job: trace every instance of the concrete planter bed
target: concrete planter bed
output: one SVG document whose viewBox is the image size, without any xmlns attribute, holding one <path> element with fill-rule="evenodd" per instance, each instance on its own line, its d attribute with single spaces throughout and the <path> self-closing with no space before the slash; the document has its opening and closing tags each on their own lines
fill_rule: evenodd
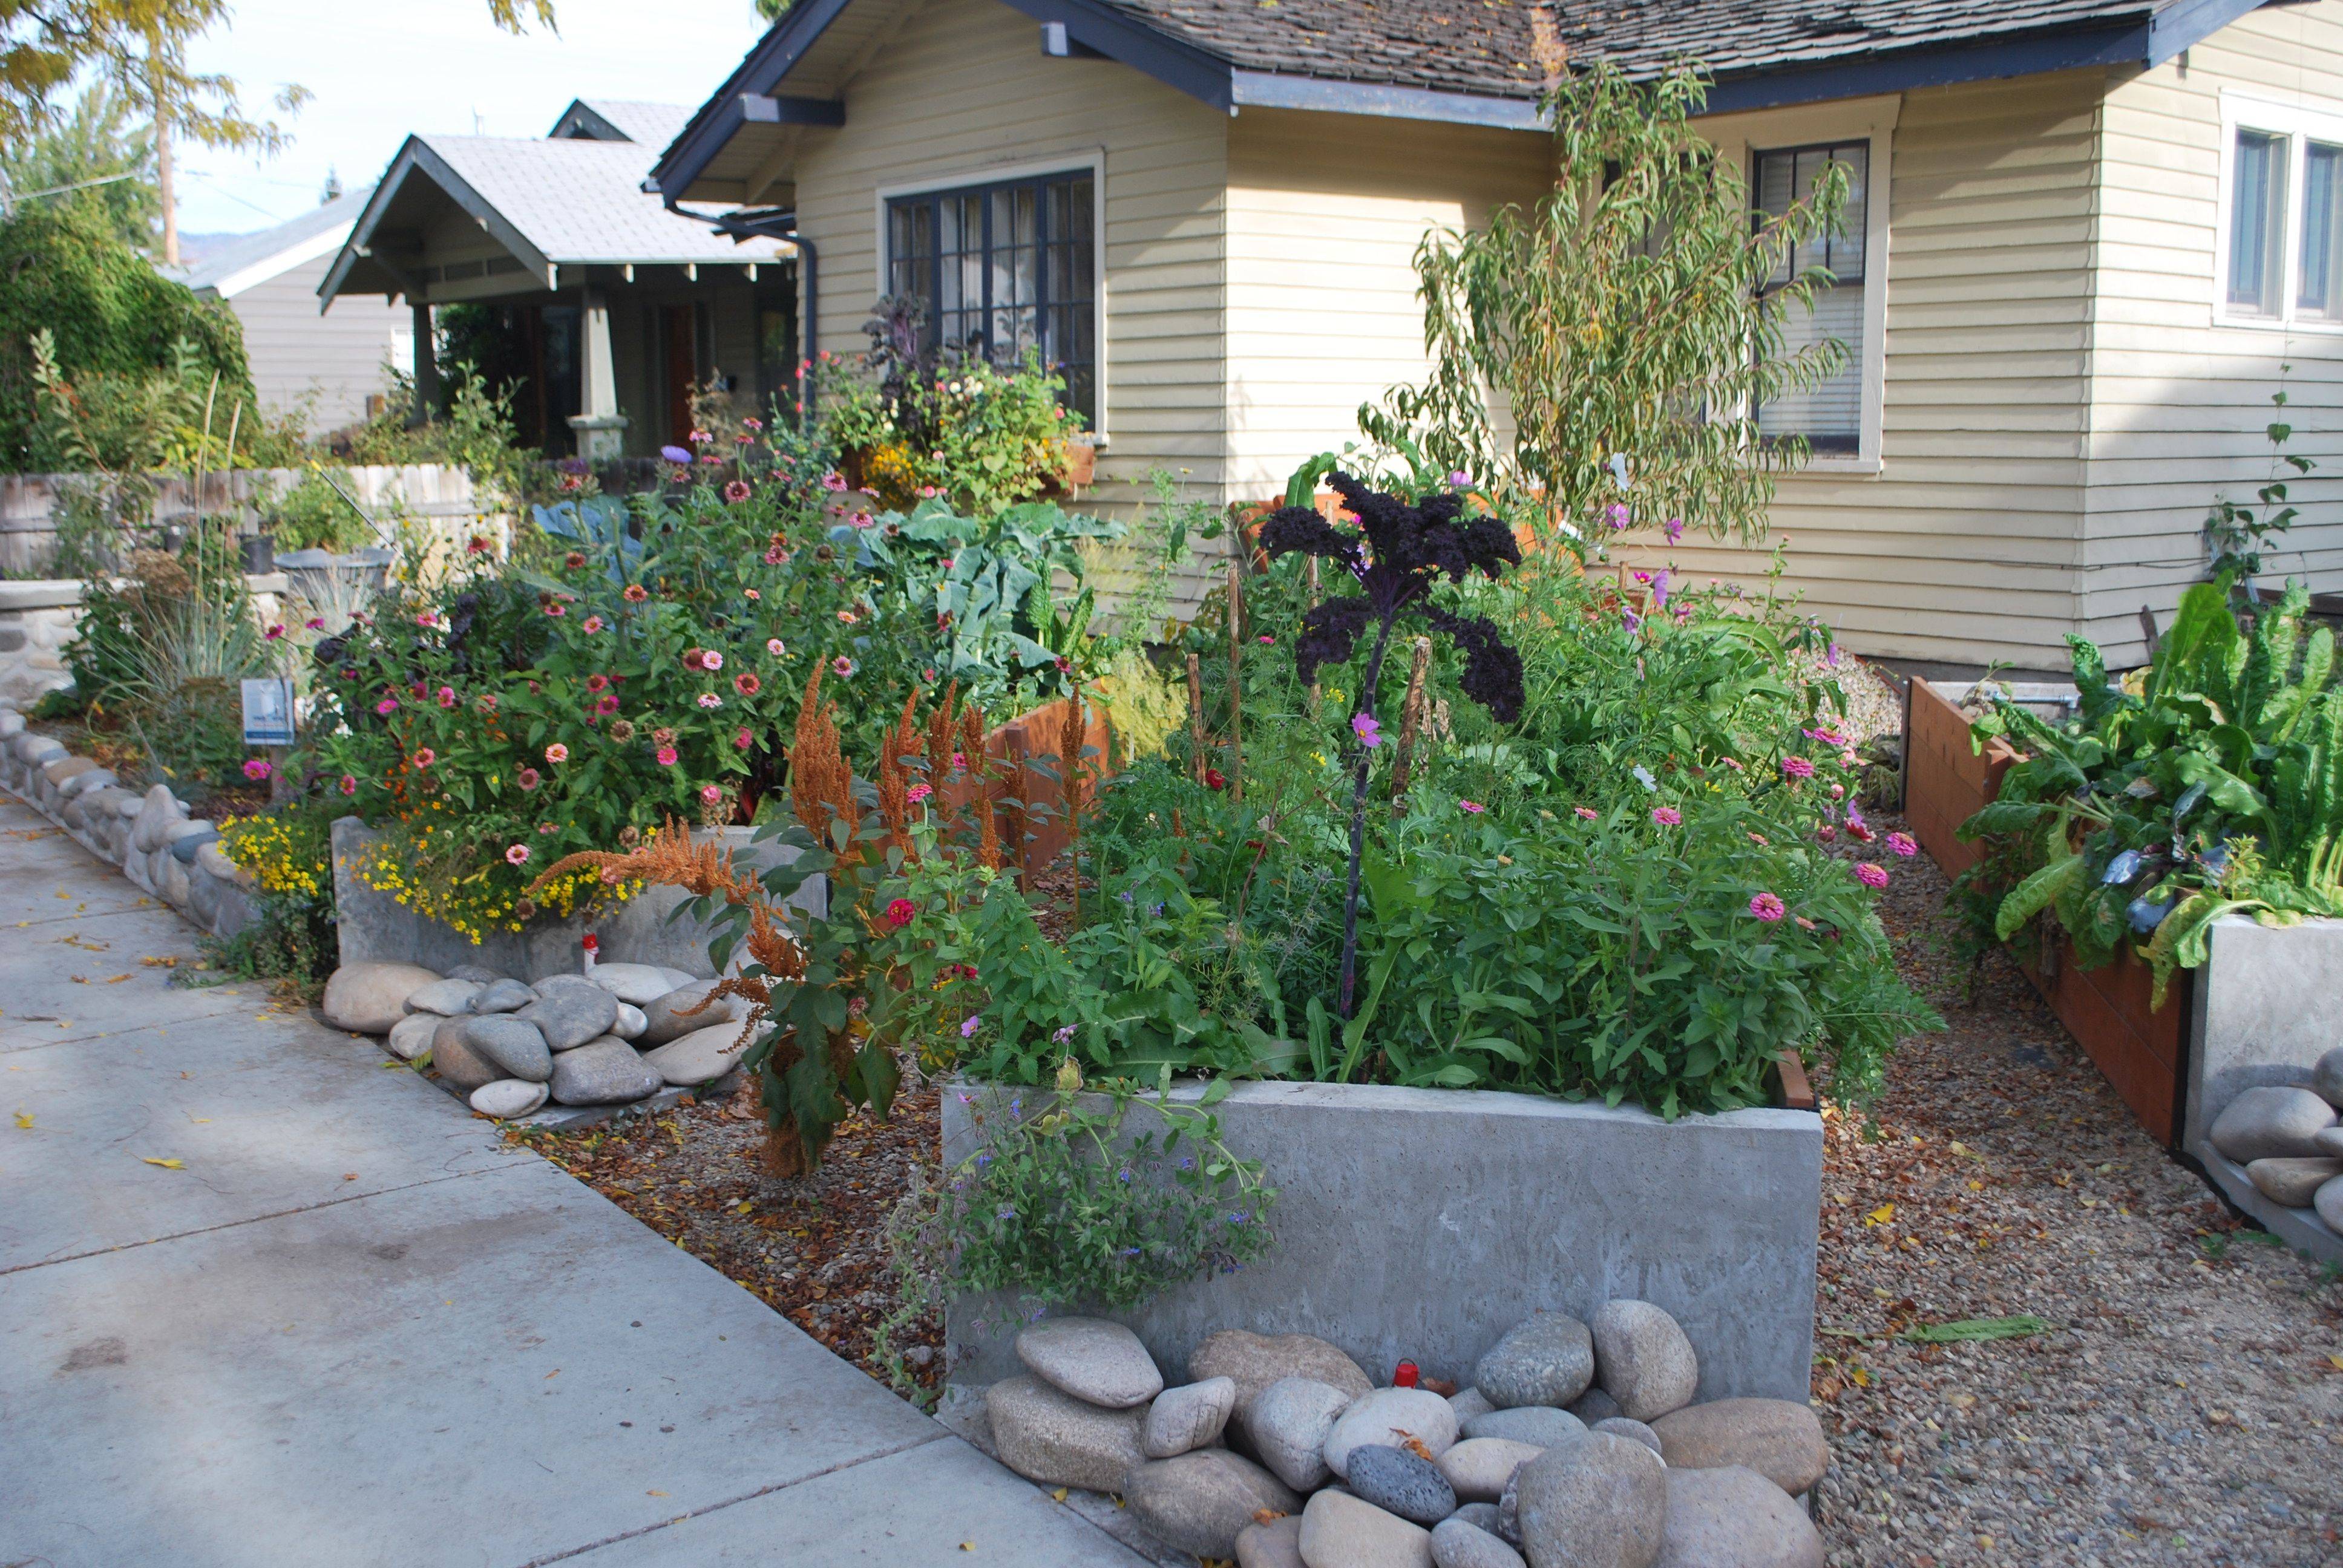
<svg viewBox="0 0 2343 1568">
<path fill-rule="evenodd" d="M 1150 1533 L 1185 1550 L 1250 1562 L 1272 1543 L 1236 1541 L 1256 1507 L 1294 1516 L 1263 1527 L 1297 1534 L 1302 1561 L 1350 1561 L 1342 1543 L 1373 1536 L 1407 1561 L 1468 1526 L 1507 1540 L 1556 1528 L 1551 1504 L 1532 1523 L 1536 1454 L 1554 1451 L 1557 1469 L 1612 1465 L 1623 1488 L 1580 1518 L 1600 1531 L 1687 1531 L 1720 1523 L 1749 1533 L 1753 1561 L 1821 1563 L 1821 1547 L 1795 1503 L 1827 1462 L 1809 1402 L 1823 1138 L 1815 1112 L 1765 1109 L 1665 1121 L 1645 1111 L 1502 1092 L 1260 1081 L 1240 1086 L 1214 1108 L 1228 1148 L 1264 1161 L 1276 1199 L 1269 1252 L 1241 1271 L 1176 1287 L 1128 1314 L 1026 1323 L 1010 1301 L 966 1296 L 949 1306 L 950 1404 L 1012 1467 L 1043 1483 L 1119 1492 Z M 976 1113 L 997 1114 L 1012 1091 L 970 1084 L 941 1097 L 947 1168 L 977 1148 Z M 1087 1384 L 1040 1335 L 1119 1347 L 1137 1397 Z M 1351 1442 L 1395 1444 L 1413 1458 L 1378 1455 L 1368 1474 L 1343 1462 Z M 1632 1323 L 1670 1348 L 1634 1358 L 1611 1340 Z M 1406 1362 L 1455 1395 L 1390 1386 Z M 1655 1396 L 1633 1369 L 1669 1365 L 1670 1392 Z M 1350 1491 L 1303 1497 L 1328 1480 L 1320 1446 Z M 1524 1361 L 1555 1375 L 1534 1388 L 1511 1376 Z"/>
</svg>

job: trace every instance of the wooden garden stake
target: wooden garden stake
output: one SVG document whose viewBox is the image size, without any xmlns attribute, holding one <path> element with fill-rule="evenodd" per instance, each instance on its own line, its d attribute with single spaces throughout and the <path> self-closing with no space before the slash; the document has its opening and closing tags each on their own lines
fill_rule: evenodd
<svg viewBox="0 0 2343 1568">
<path fill-rule="evenodd" d="M 1424 687 L 1432 648 L 1429 637 L 1417 637 L 1413 641 L 1410 680 L 1403 701 L 1402 731 L 1399 739 L 1392 787 L 1392 799 L 1396 801 L 1404 795 L 1410 774 L 1412 755 L 1421 724 L 1424 700 Z"/>
<path fill-rule="evenodd" d="M 1315 608 L 1319 600 L 1320 583 L 1318 558 L 1313 556 L 1305 558 L 1305 611 Z M 1308 686 L 1307 693 L 1312 713 L 1314 717 L 1321 692 L 1321 684 L 1313 679 Z"/>
<path fill-rule="evenodd" d="M 1191 650 L 1186 658 L 1192 739 L 1192 777 L 1198 784 L 1202 782 L 1206 768 L 1205 737 L 1199 655 Z"/>
<path fill-rule="evenodd" d="M 1231 764 L 1228 785 L 1232 800 L 1242 803 L 1243 796 L 1243 773 L 1241 706 L 1242 700 L 1242 596 L 1241 562 L 1232 559 L 1228 568 L 1228 608 L 1231 699 Z"/>
</svg>

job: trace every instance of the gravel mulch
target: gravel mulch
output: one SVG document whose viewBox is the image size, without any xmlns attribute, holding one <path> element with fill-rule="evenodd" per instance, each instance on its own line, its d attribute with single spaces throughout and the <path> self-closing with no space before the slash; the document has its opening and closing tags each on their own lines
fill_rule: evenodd
<svg viewBox="0 0 2343 1568">
<path fill-rule="evenodd" d="M 1899 1568 L 2195 1563 L 2282 1568 L 2343 1563 L 2343 1282 L 2237 1221 L 2201 1181 L 2156 1146 L 2011 963 L 1992 954 L 1971 997 L 1968 968 L 1953 958 L 1942 875 L 1925 858 L 1909 861 L 1882 902 L 1907 977 L 1928 990 L 1950 1030 L 1908 1042 L 1889 1066 L 1887 1091 L 1869 1113 L 1828 1117 L 1815 1397 L 1834 1441 L 1834 1468 L 1818 1488 L 1816 1513 L 1835 1565 L 1896 1564 Z M 1894 1336 L 1932 1324 L 2026 1314 L 2045 1321 L 2041 1332 L 1985 1342 L 1926 1344 Z"/>
</svg>

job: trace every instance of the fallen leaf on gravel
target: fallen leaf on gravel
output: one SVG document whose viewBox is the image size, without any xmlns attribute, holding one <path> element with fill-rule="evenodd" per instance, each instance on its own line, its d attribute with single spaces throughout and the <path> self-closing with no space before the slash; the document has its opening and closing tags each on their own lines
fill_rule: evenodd
<svg viewBox="0 0 2343 1568">
<path fill-rule="evenodd" d="M 141 1157 L 143 1162 L 158 1167 L 175 1171 L 185 1169 L 184 1161 L 178 1158 Z"/>
<path fill-rule="evenodd" d="M 21 1129 L 31 1130 L 35 1124 L 35 1117 L 33 1113 L 25 1112 L 20 1111 L 15 1114 L 15 1125 Z"/>
<path fill-rule="evenodd" d="M 1900 1337 L 1916 1342 L 1936 1343 L 1989 1341 L 2024 1337 L 2046 1332 L 2051 1326 L 2037 1316 L 2023 1314 L 2000 1318 L 1956 1320 L 1938 1324 L 1916 1326 L 1903 1331 Z"/>
<path fill-rule="evenodd" d="M 1896 1207 L 1891 1202 L 1883 1205 L 1865 1217 L 1865 1223 L 1866 1228 L 1893 1222 Z"/>
<path fill-rule="evenodd" d="M 1051 1493 L 1052 1500 L 1061 1503 L 1064 1503 L 1068 1495 L 1069 1489 L 1063 1485 L 1054 1489 Z"/>
</svg>

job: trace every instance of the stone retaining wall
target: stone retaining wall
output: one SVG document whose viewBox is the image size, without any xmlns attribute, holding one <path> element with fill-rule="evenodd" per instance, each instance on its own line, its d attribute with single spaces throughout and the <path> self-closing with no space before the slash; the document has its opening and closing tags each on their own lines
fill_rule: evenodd
<svg viewBox="0 0 2343 1568">
<path fill-rule="evenodd" d="M 113 774 L 87 758 L 74 756 L 57 740 L 28 729 L 20 712 L 0 706 L 0 784 L 55 822 L 75 840 L 121 869 L 130 881 L 217 936 L 230 936 L 251 920 L 251 873 L 230 864 L 217 848 L 218 831 L 209 821 L 190 819 L 188 808 L 161 784 L 142 794 L 119 787 Z"/>
<path fill-rule="evenodd" d="M 1176 1287 L 1131 1313 L 1119 1313 L 1162 1365 L 1182 1366 L 1207 1333 L 1235 1323 L 1264 1334 L 1304 1332 L 1328 1340 L 1382 1378 L 1406 1359 L 1428 1376 L 1470 1382 L 1475 1360 L 1505 1331 L 1540 1309 L 1584 1316 L 1614 1297 L 1653 1302 L 1676 1318 L 1699 1355 L 1701 1401 L 1746 1395 L 1805 1402 L 1809 1393 L 1823 1147 L 1821 1121 L 1814 1112 L 1761 1109 L 1666 1121 L 1646 1111 L 1505 1092 L 1262 1081 L 1241 1085 L 1213 1109 L 1230 1149 L 1262 1161 L 1278 1197 L 1268 1217 L 1274 1241 L 1265 1257 L 1238 1271 Z M 1016 1372 L 1014 1302 L 964 1297 L 949 1309 L 953 1383 L 984 1383 Z M 970 1158 L 979 1143 L 972 1115 L 1002 1113 L 1008 1096 L 974 1084 L 941 1096 L 946 1163 Z M 1160 1130 L 1160 1121 L 1138 1106 L 1127 1112 L 1126 1135 Z M 1039 1114 L 1041 1095 L 1028 1092 L 1026 1114 Z"/>
</svg>

